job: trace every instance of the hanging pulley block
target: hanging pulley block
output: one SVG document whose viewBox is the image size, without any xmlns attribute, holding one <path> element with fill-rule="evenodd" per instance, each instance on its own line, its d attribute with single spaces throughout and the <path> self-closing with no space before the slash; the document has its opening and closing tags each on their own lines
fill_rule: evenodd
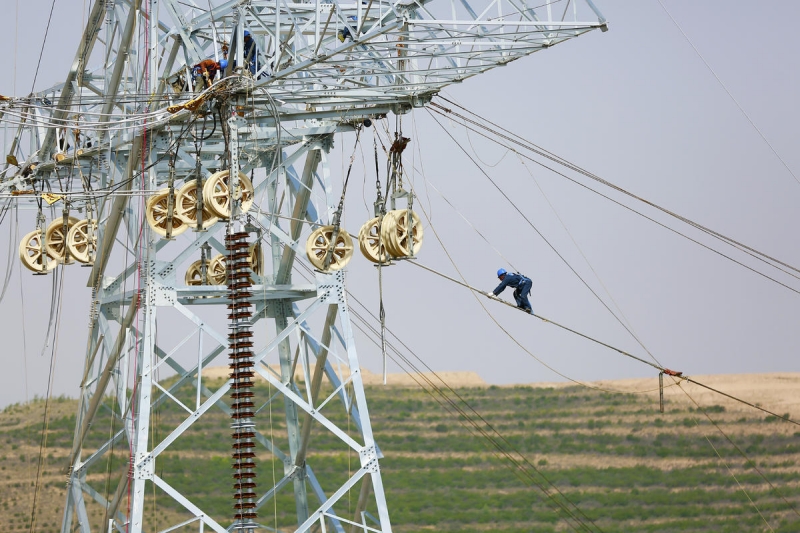
<svg viewBox="0 0 800 533">
<path fill-rule="evenodd" d="M 191 180 L 181 187 L 176 195 L 175 208 L 175 212 L 178 217 L 189 226 L 193 228 L 197 226 L 197 200 L 198 202 L 197 193 L 198 189 L 196 180 Z M 207 229 L 214 225 L 219 219 L 219 218 L 204 201 L 202 216 L 202 228 Z"/>
<path fill-rule="evenodd" d="M 185 273 L 185 284 L 189 286 L 197 286 L 202 285 L 202 259 L 192 262 Z"/>
<path fill-rule="evenodd" d="M 386 263 L 391 258 L 386 249 L 380 235 L 381 217 L 375 217 L 364 224 L 361 228 L 358 235 L 359 245 L 362 254 L 365 258 L 374 263 Z"/>
<path fill-rule="evenodd" d="M 163 237 L 167 237 L 167 225 L 169 221 L 169 189 L 162 189 L 148 199 L 146 203 L 146 215 L 148 222 L 155 233 Z M 173 237 L 179 235 L 188 229 L 187 223 L 179 217 L 176 213 L 175 205 L 173 205 L 171 221 L 172 225 L 172 229 L 171 234 Z"/>
<path fill-rule="evenodd" d="M 306 251 L 308 259 L 316 269 L 323 271 L 336 271 L 344 268 L 352 257 L 354 248 L 352 238 L 345 230 L 340 229 L 334 241 L 335 226 L 331 225 L 326 226 L 322 226 L 313 231 L 309 237 L 306 244 Z M 330 255 L 329 263 L 326 269 L 326 255 Z"/>
<path fill-rule="evenodd" d="M 220 218 L 225 219 L 229 219 L 231 214 L 230 197 L 230 190 L 229 169 L 214 173 L 205 182 L 203 189 L 203 197 L 204 205 L 214 214 Z M 239 172 L 239 180 L 241 191 L 241 195 L 239 199 L 242 213 L 246 213 L 252 207 L 253 201 L 253 189 L 252 182 L 244 173 Z"/>
<path fill-rule="evenodd" d="M 381 240 L 389 254 L 394 258 L 413 257 L 418 253 L 423 239 L 423 227 L 417 214 L 407 209 L 400 209 L 387 212 L 383 219 L 381 226 Z"/>
<path fill-rule="evenodd" d="M 58 259 L 52 256 L 45 248 L 42 241 L 42 231 L 38 229 L 25 235 L 20 242 L 19 251 L 20 259 L 23 265 L 30 270 L 36 273 L 43 273 L 54 269 L 58 263 Z"/>
<path fill-rule="evenodd" d="M 74 217 L 69 217 L 67 224 L 66 232 L 65 233 L 64 223 L 62 218 L 58 218 L 49 224 L 45 233 L 45 239 L 48 255 L 56 258 L 60 261 L 64 261 L 68 247 L 68 233 L 80 220 Z M 74 259 L 70 253 L 65 264 L 70 264 L 74 262 Z"/>
<path fill-rule="evenodd" d="M 97 226 L 96 221 L 91 220 L 91 233 L 90 230 L 90 222 L 87 218 L 79 221 L 70 227 L 67 237 L 67 246 L 70 256 L 80 263 L 87 264 L 90 262 L 90 251 L 96 250 L 97 238 Z"/>
<path fill-rule="evenodd" d="M 208 261 L 207 268 L 207 279 L 209 285 L 223 285 L 227 283 L 227 260 L 226 256 L 222 254 L 218 254 Z M 253 271 L 257 275 L 263 275 L 263 254 L 261 246 L 257 243 L 252 243 L 248 249 L 248 262 Z M 185 283 L 190 286 L 202 284 L 201 260 L 197 260 L 190 265 L 185 274 Z"/>
</svg>

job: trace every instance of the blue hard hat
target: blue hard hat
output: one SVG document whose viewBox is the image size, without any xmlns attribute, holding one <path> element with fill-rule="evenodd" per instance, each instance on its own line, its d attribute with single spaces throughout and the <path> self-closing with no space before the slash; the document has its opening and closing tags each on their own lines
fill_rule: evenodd
<svg viewBox="0 0 800 533">
<path fill-rule="evenodd" d="M 223 59 L 219 61 L 219 64 L 221 69 L 225 69 L 228 65 L 228 61 L 225 59 Z"/>
<path fill-rule="evenodd" d="M 497 272 L 497 276 L 498 278 L 506 274 L 507 274 L 507 272 L 504 268 L 500 268 Z"/>
<path fill-rule="evenodd" d="M 248 37 L 251 36 L 250 32 L 247 30 L 245 30 L 244 33 L 244 37 Z"/>
</svg>

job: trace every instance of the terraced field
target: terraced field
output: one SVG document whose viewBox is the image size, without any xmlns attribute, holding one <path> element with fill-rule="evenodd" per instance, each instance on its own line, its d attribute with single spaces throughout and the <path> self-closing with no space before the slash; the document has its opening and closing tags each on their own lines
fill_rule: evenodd
<svg viewBox="0 0 800 533">
<path fill-rule="evenodd" d="M 689 403 L 669 400 L 663 415 L 650 395 L 615 394 L 584 388 L 485 387 L 456 389 L 448 395 L 462 412 L 453 412 L 454 406 L 417 388 L 370 387 L 367 392 L 377 439 L 385 455 L 382 471 L 395 531 L 522 532 L 536 531 L 683 532 L 800 531 L 800 428 L 753 410 L 741 411 L 718 405 L 706 405 L 703 413 Z M 44 402 L 8 407 L 0 416 L 0 531 L 30 531 L 32 504 L 36 497 L 36 531 L 55 531 L 59 528 L 65 492 L 63 469 L 72 440 L 76 402 L 63 399 L 52 401 L 39 491 L 35 487 Z M 224 523 L 231 509 L 228 421 L 221 412 L 196 424 L 156 466 L 157 473 Z M 341 482 L 358 461 L 358 456 L 335 447 L 335 442 L 318 431 L 311 439 L 316 452 L 307 459 L 320 479 L 334 475 Z M 147 497 L 147 524 L 155 531 L 184 520 L 185 514 L 156 491 Z M 295 514 L 293 501 L 285 493 L 260 510 L 261 522 L 286 532 Z M 99 494 L 113 495 L 125 466 L 127 449 L 121 448 L 107 464 L 108 476 L 96 474 L 91 480 Z M 280 422 L 283 405 L 262 409 L 258 427 L 285 449 L 285 425 Z M 153 433 L 157 441 L 184 411 L 165 405 L 153 419 Z M 263 453 L 258 465 L 262 486 L 283 475 L 283 467 Z M 89 448 L 120 425 L 109 417 L 94 425 Z M 358 495 L 358 487 L 336 509 L 341 516 L 352 518 Z M 91 503 L 90 520 L 98 525 L 103 519 L 103 508 Z M 258 398 L 270 398 L 265 385 L 257 390 Z"/>
</svg>

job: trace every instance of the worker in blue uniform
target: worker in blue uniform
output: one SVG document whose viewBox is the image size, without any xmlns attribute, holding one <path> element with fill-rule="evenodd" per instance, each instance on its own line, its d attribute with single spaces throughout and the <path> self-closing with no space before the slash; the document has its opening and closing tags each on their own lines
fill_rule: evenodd
<svg viewBox="0 0 800 533">
<path fill-rule="evenodd" d="M 532 280 L 518 273 L 508 273 L 505 269 L 501 268 L 497 271 L 497 275 L 501 282 L 492 292 L 488 292 L 486 296 L 493 297 L 497 297 L 505 288 L 509 286 L 515 289 L 513 294 L 518 308 L 522 309 L 527 312 L 532 314 L 532 309 L 529 301 L 528 296 L 532 287 Z"/>
</svg>

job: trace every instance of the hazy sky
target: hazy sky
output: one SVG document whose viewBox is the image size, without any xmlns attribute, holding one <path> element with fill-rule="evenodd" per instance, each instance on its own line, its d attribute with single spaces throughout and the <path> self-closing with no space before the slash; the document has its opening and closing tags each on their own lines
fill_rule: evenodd
<svg viewBox="0 0 800 533">
<path fill-rule="evenodd" d="M 796 235 L 800 222 L 800 185 L 768 146 L 656 0 L 596 1 L 609 21 L 609 32 L 597 31 L 471 79 L 444 92 L 448 98 L 628 190 L 790 264 L 800 266 Z M 618 306 L 644 345 L 666 366 L 692 374 L 798 371 L 800 296 L 568 181 L 462 130 L 456 123 L 437 117 L 562 255 L 611 308 Z M 647 354 L 423 109 L 404 118 L 404 132 L 413 139 L 405 158 L 423 209 L 431 216 L 418 262 L 455 277 L 459 276 L 434 235 L 434 229 L 469 283 L 489 291 L 496 285 L 495 270 L 512 265 L 533 279 L 533 311 L 643 357 Z M 796 66 L 800 37 L 792 24 L 800 15 L 800 4 L 787 0 L 756 6 L 748 2 L 663 0 L 667 8 L 711 68 L 795 175 L 799 175 L 800 74 Z M 526 353 L 492 321 L 468 290 L 403 263 L 384 271 L 384 297 L 389 327 L 435 370 L 472 370 L 497 384 L 562 380 Z M 0 375 L 0 407 L 46 392 L 50 351 L 41 357 L 52 278 L 32 276 L 17 266 L 2 304 L 3 371 Z M 534 355 L 572 379 L 587 380 L 655 376 L 654 370 L 505 307 L 481 299 L 504 328 Z M 51 2 L 34 0 L 7 7 L 0 25 L 0 44 L 6 57 L 0 95 L 29 93 Z M 68 268 L 53 387 L 54 394 L 76 395 L 83 366 L 88 318 L 87 268 Z M 86 11 L 57 3 L 36 86 L 38 90 L 63 80 L 74 56 Z M 800 281 L 778 273 L 655 211 L 580 177 L 582 182 L 799 290 Z M 363 171 L 359 155 L 344 224 L 352 234 L 370 217 L 375 174 Z M 358 299 L 377 309 L 376 270 L 357 254 L 350 265 L 349 287 Z M 343 174 L 353 137 L 338 138 L 331 157 L 334 176 Z M 359 337 L 358 351 L 364 366 L 377 373 L 382 368 L 376 346 Z M 363 155 L 371 170 L 371 132 L 366 132 Z M 7 248 L 9 225 L 0 226 L 0 246 Z M 466 217 L 493 245 L 480 238 L 460 215 Z M 18 239 L 8 249 L 16 260 Z"/>
</svg>

